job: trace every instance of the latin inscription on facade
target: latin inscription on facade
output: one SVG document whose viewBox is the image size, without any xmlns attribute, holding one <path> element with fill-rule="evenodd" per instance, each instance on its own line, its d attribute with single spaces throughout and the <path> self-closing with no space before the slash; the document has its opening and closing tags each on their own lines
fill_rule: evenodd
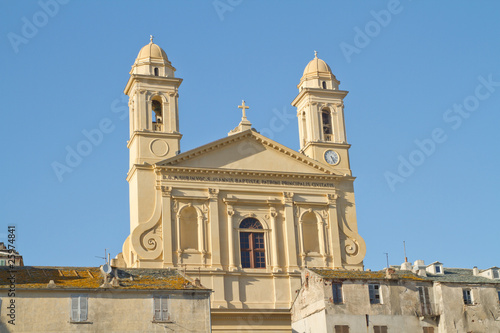
<svg viewBox="0 0 500 333">
<path fill-rule="evenodd" d="M 294 186 L 321 187 L 335 188 L 335 184 L 330 183 L 303 181 L 279 180 L 260 179 L 246 178 L 224 177 L 198 176 L 174 175 L 164 175 L 163 179 L 167 180 L 180 181 L 186 181 L 209 182 L 229 183 L 236 184 L 248 184 L 271 185 Z"/>
</svg>

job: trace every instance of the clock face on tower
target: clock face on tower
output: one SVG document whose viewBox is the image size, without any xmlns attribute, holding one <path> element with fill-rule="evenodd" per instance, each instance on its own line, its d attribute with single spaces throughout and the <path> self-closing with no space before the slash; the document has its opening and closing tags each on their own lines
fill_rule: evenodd
<svg viewBox="0 0 500 333">
<path fill-rule="evenodd" d="M 339 163 L 340 162 L 340 158 L 339 154 L 335 151 L 331 150 L 327 150 L 324 154 L 324 158 L 327 163 L 331 165 L 335 165 Z"/>
</svg>

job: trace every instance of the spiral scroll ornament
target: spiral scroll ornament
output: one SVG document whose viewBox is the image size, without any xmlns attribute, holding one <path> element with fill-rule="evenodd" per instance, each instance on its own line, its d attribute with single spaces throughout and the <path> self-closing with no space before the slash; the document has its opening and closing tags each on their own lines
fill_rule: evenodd
<svg viewBox="0 0 500 333">
<path fill-rule="evenodd" d="M 133 251 L 137 253 L 138 257 L 144 259 L 157 259 L 163 252 L 161 233 L 161 211 L 161 203 L 162 193 L 161 189 L 157 189 L 154 209 L 152 216 L 146 222 L 140 222 L 138 226 L 132 231 L 131 240 Z"/>
</svg>

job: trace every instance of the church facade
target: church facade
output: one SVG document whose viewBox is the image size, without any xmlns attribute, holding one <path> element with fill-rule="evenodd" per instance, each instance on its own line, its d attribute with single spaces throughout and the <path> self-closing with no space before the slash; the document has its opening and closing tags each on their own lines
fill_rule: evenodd
<svg viewBox="0 0 500 333">
<path fill-rule="evenodd" d="M 301 286 L 301 270 L 307 267 L 334 269 L 363 270 L 363 260 L 366 250 L 365 244 L 357 229 L 353 181 L 346 137 L 343 100 L 348 91 L 339 90 L 339 83 L 328 65 L 316 55 L 306 67 L 298 85 L 299 92 L 291 104 L 296 107 L 299 127 L 300 151 L 294 151 L 258 133 L 244 114 L 247 107 L 244 102 L 240 107 L 243 112 L 242 120 L 226 137 L 185 152 L 180 152 L 180 141 L 178 97 L 182 79 L 175 77 L 175 70 L 164 51 L 150 39 L 150 43 L 141 49 L 131 71 L 124 93 L 129 96 L 130 122 L 130 166 L 127 178 L 130 191 L 130 234 L 115 262 L 117 266 L 132 268 L 177 268 L 200 277 L 202 285 L 213 290 L 211 303 L 213 331 L 291 332 L 290 308 Z"/>
</svg>

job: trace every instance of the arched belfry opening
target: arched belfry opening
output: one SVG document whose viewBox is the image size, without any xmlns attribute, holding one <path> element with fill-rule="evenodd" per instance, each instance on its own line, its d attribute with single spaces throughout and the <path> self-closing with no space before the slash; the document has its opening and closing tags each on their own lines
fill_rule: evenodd
<svg viewBox="0 0 500 333">
<path fill-rule="evenodd" d="M 321 113 L 322 121 L 322 125 L 324 140 L 327 141 L 333 141 L 333 134 L 332 127 L 331 114 L 329 109 L 328 108 L 324 108 Z"/>
<path fill-rule="evenodd" d="M 151 103 L 152 109 L 152 127 L 154 131 L 162 131 L 163 129 L 163 114 L 162 105 L 161 101 L 157 99 L 153 99 Z"/>
</svg>

